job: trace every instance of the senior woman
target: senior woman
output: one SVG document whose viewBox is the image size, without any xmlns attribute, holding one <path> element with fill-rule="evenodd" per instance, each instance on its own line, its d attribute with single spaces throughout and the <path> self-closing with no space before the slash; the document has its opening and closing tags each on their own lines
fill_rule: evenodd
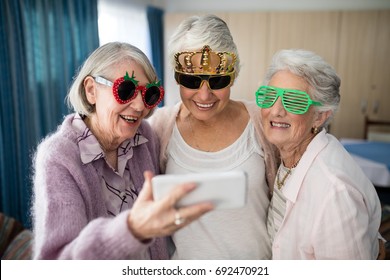
<svg viewBox="0 0 390 280">
<path fill-rule="evenodd" d="M 142 51 L 127 43 L 113 42 L 101 46 L 90 55 L 80 70 L 69 91 L 68 100 L 75 112 L 67 116 L 56 132 L 44 139 L 38 147 L 34 163 L 34 203 L 33 207 L 34 249 L 34 258 L 39 259 L 164 259 L 168 258 L 165 236 L 173 233 L 212 208 L 210 204 L 204 203 L 180 209 L 181 213 L 187 217 L 186 222 L 181 224 L 174 221 L 178 213 L 174 206 L 179 199 L 194 188 L 193 184 L 178 185 L 167 198 L 158 202 L 153 200 L 151 185 L 152 173 L 159 173 L 158 160 L 159 145 L 158 140 L 144 118 L 148 116 L 162 99 L 164 92 L 148 59 Z"/>
<path fill-rule="evenodd" d="M 281 164 L 277 173 L 268 218 L 268 229 L 272 242 L 272 259 L 376 259 L 379 253 L 378 233 L 381 217 L 380 202 L 373 185 L 335 137 L 326 132 L 326 127 L 339 105 L 340 97 L 339 92 L 340 80 L 334 69 L 320 57 L 312 52 L 304 50 L 282 50 L 275 54 L 266 74 L 265 85 L 260 87 L 256 93 L 257 104 L 261 109 L 262 121 L 266 138 L 278 148 L 281 158 Z"/>
<path fill-rule="evenodd" d="M 238 52 L 232 36 L 226 23 L 215 15 L 189 17 L 180 24 L 172 36 L 169 45 L 169 57 L 174 68 L 175 79 L 180 89 L 181 101 L 174 106 L 158 109 L 152 117 L 151 122 L 161 141 L 160 167 L 168 174 L 193 173 L 216 171 L 244 170 L 248 176 L 248 192 L 246 205 L 242 208 L 211 211 L 187 227 L 174 233 L 172 237 L 175 247 L 172 259 L 269 259 L 271 255 L 270 241 L 267 233 L 266 222 L 266 215 L 269 203 L 269 189 L 268 184 L 272 185 L 276 171 L 276 162 L 273 151 L 263 134 L 257 105 L 253 102 L 232 100 L 229 94 L 240 69 Z"/>
</svg>

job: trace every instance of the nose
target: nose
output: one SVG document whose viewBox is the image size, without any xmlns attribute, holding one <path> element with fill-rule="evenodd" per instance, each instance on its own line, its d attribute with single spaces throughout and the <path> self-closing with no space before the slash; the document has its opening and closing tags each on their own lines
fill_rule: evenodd
<svg viewBox="0 0 390 280">
<path fill-rule="evenodd" d="M 204 80 L 203 80 L 201 84 L 201 85 L 198 90 L 197 97 L 201 100 L 209 100 L 212 93 L 211 89 L 209 87 L 208 81 Z"/>
<path fill-rule="evenodd" d="M 279 96 L 273 105 L 270 109 L 271 110 L 271 114 L 275 116 L 284 116 L 286 113 L 286 111 L 282 103 L 282 101 L 280 97 Z"/>
<path fill-rule="evenodd" d="M 145 109 L 145 105 L 143 101 L 142 95 L 142 91 L 141 90 L 137 90 L 137 96 L 129 103 L 131 104 L 130 106 L 137 111 L 141 112 L 142 111 Z"/>
</svg>

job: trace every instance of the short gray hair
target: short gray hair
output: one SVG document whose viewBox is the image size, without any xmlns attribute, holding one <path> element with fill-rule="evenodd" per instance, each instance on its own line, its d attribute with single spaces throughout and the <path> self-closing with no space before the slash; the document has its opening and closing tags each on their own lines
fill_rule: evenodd
<svg viewBox="0 0 390 280">
<path fill-rule="evenodd" d="M 240 62 L 238 52 L 231 33 L 226 23 L 220 18 L 214 15 L 205 15 L 203 16 L 192 16 L 182 21 L 175 31 L 173 35 L 172 35 L 168 44 L 168 56 L 173 69 L 174 69 L 176 65 L 174 55 L 179 52 L 201 50 L 204 45 L 209 45 L 213 52 L 231 52 L 237 55 L 237 59 L 234 67 L 237 77 L 240 69 Z"/>
<path fill-rule="evenodd" d="M 265 77 L 264 84 L 267 85 L 275 74 L 280 71 L 286 70 L 304 79 L 304 80 L 309 86 L 309 90 L 308 94 L 312 95 L 313 100 L 321 102 L 324 106 L 315 106 L 315 110 L 319 112 L 331 111 L 331 115 L 322 126 L 327 126 L 333 117 L 337 110 L 339 105 L 340 99 L 339 91 L 341 82 L 339 77 L 333 67 L 326 62 L 323 58 L 311 51 L 299 49 L 290 49 L 288 50 L 281 50 L 274 55 L 271 63 L 267 70 Z"/>
<path fill-rule="evenodd" d="M 155 70 L 146 55 L 138 48 L 130 44 L 122 42 L 110 42 L 96 49 L 86 60 L 79 70 L 74 79 L 66 99 L 69 107 L 74 109 L 74 111 L 87 116 L 95 111 L 95 107 L 89 103 L 86 97 L 84 85 L 84 79 L 89 76 L 101 76 L 105 77 L 110 76 L 111 69 L 120 63 L 128 61 L 133 61 L 140 65 L 144 70 L 146 76 L 150 82 L 158 80 Z"/>
</svg>

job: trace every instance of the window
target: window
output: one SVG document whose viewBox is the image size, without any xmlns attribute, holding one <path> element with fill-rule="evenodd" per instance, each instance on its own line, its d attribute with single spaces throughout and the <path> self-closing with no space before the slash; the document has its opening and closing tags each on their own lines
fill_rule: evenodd
<svg viewBox="0 0 390 280">
<path fill-rule="evenodd" d="M 98 0 L 98 15 L 99 41 L 100 45 L 114 41 L 118 41 L 127 42 L 141 49 L 146 54 L 150 61 L 152 61 L 152 54 L 150 44 L 149 30 L 145 6 L 135 4 L 128 1 L 120 0 Z"/>
</svg>

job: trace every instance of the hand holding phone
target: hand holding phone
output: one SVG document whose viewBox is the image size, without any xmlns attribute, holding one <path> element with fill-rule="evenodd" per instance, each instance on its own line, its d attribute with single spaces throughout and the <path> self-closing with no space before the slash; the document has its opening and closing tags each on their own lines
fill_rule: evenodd
<svg viewBox="0 0 390 280">
<path fill-rule="evenodd" d="M 216 209 L 229 209 L 242 207 L 246 204 L 247 188 L 247 176 L 245 172 L 241 171 L 228 171 L 224 172 L 191 173 L 187 174 L 172 174 L 155 176 L 152 180 L 153 190 L 153 195 L 155 200 L 159 200 L 166 195 L 176 186 L 182 183 L 193 182 L 197 184 L 197 188 L 183 198 L 177 203 L 177 207 L 187 206 L 202 202 L 212 202 Z"/>
</svg>

